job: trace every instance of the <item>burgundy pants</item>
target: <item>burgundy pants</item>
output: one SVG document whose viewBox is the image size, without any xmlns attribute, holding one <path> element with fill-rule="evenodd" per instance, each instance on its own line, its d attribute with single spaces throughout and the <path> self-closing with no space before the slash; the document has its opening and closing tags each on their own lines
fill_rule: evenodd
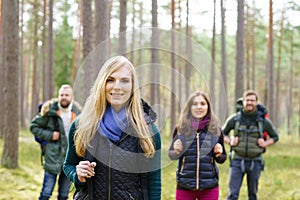
<svg viewBox="0 0 300 200">
<path fill-rule="evenodd" d="M 212 200 L 218 200 L 219 196 L 219 187 L 216 187 L 216 188 L 205 190 L 199 190 L 195 191 L 189 190 L 176 190 L 176 200 Z"/>
</svg>

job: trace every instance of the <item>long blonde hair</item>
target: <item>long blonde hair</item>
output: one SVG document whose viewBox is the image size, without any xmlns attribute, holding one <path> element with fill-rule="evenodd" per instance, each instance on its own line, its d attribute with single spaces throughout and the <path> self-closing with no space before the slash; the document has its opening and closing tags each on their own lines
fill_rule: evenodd
<svg viewBox="0 0 300 200">
<path fill-rule="evenodd" d="M 191 107 L 195 98 L 199 96 L 202 96 L 208 104 L 208 108 L 207 115 L 210 119 L 208 126 L 208 132 L 212 134 L 214 134 L 218 136 L 220 135 L 220 130 L 218 126 L 218 121 L 216 116 L 214 115 L 213 110 L 210 99 L 209 98 L 207 94 L 201 91 L 196 91 L 189 97 L 181 113 L 176 127 L 178 131 L 178 134 L 186 134 L 186 135 L 190 134 L 192 113 L 191 112 Z"/>
<path fill-rule="evenodd" d="M 153 156 L 155 152 L 153 142 L 149 128 L 144 118 L 140 95 L 138 87 L 138 82 L 136 72 L 133 65 L 126 57 L 122 56 L 117 56 L 111 58 L 104 63 L 99 72 L 96 80 L 85 103 L 84 107 L 81 113 L 78 118 L 77 129 L 74 136 L 74 141 L 77 154 L 82 157 L 85 155 L 87 147 L 89 146 L 92 139 L 97 132 L 99 122 L 103 118 L 107 105 L 105 89 L 107 78 L 113 73 L 122 67 L 128 67 L 131 72 L 132 76 L 133 83 L 132 90 L 132 94 L 129 100 L 127 108 L 127 115 L 133 127 L 137 134 L 142 149 L 147 157 Z"/>
</svg>

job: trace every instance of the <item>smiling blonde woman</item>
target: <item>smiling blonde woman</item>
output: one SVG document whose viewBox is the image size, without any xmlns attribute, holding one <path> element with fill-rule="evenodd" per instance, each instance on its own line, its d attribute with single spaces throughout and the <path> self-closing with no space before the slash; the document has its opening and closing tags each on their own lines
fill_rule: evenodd
<svg viewBox="0 0 300 200">
<path fill-rule="evenodd" d="M 138 88 L 138 82 L 135 69 L 132 63 L 126 57 L 118 56 L 108 60 L 102 67 L 87 99 L 81 114 L 71 128 L 70 133 L 69 147 L 64 166 L 64 170 L 66 174 L 75 184 L 77 191 L 75 195 L 75 199 L 80 199 L 84 196 L 88 195 L 91 199 L 154 199 L 161 199 L 161 182 L 160 155 L 161 141 L 159 132 L 154 122 L 156 119 L 156 115 L 149 105 L 142 100 Z"/>
</svg>

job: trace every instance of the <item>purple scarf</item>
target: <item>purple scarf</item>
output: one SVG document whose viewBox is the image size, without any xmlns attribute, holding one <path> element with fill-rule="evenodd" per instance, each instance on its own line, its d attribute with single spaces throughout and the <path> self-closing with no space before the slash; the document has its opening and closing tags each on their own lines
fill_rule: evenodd
<svg viewBox="0 0 300 200">
<path fill-rule="evenodd" d="M 210 117 L 206 116 L 200 121 L 192 117 L 191 120 L 191 129 L 195 131 L 200 131 L 205 129 L 210 120 Z"/>
</svg>

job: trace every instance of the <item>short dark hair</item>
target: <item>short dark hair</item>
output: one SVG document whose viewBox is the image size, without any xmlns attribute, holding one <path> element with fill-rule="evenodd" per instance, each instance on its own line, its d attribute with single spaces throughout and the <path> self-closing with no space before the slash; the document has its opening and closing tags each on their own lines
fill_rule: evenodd
<svg viewBox="0 0 300 200">
<path fill-rule="evenodd" d="M 257 93 L 253 90 L 248 90 L 244 92 L 243 98 L 244 100 L 247 96 L 254 95 L 256 97 L 256 101 L 258 101 L 258 97 Z"/>
</svg>

